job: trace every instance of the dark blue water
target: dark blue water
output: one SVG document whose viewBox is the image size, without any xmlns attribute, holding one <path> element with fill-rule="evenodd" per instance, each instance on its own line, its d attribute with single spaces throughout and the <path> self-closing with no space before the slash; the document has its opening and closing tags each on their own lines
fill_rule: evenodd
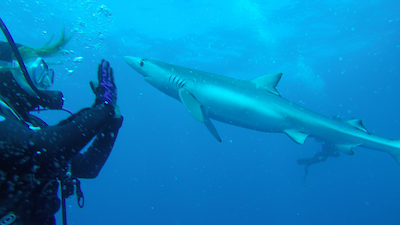
<svg viewBox="0 0 400 225">
<path fill-rule="evenodd" d="M 97 65 L 102 58 L 109 60 L 114 68 L 118 90 L 118 104 L 125 119 L 112 154 L 97 179 L 82 181 L 86 202 L 84 209 L 77 208 L 75 197 L 68 199 L 68 224 L 133 224 L 156 225 L 285 224 L 400 224 L 400 165 L 387 153 L 360 148 L 355 149 L 356 156 L 344 155 L 310 167 L 307 183 L 303 184 L 304 168 L 297 165 L 296 159 L 310 157 L 321 149 L 320 143 L 310 139 L 300 147 L 284 134 L 268 134 L 235 127 L 215 121 L 215 125 L 223 141 L 219 143 L 210 135 L 204 126 L 191 117 L 182 104 L 158 91 L 147 83 L 122 60 L 125 55 L 144 57 L 247 80 L 272 72 L 284 72 L 278 88 L 282 96 L 326 116 L 342 115 L 345 119 L 360 118 L 370 132 L 396 139 L 400 138 L 399 106 L 400 96 L 399 60 L 400 56 L 400 3 L 394 0 L 382 1 L 343 0 L 319 1 L 258 1 L 242 0 L 208 1 L 150 1 L 106 0 L 102 1 L 54 0 L 20 1 L 6 0 L 1 3 L 0 14 L 17 42 L 36 47 L 41 46 L 55 33 L 55 40 L 63 27 L 75 36 L 65 48 L 75 53 L 46 59 L 53 62 L 62 61 L 63 65 L 53 66 L 57 74 L 55 89 L 62 90 L 66 98 L 65 108 L 75 111 L 91 105 L 94 100 L 88 82 L 96 78 Z M 61 112 L 40 114 L 51 124 L 67 116 Z M 73 62 L 74 57 L 84 57 L 84 63 Z"/>
</svg>

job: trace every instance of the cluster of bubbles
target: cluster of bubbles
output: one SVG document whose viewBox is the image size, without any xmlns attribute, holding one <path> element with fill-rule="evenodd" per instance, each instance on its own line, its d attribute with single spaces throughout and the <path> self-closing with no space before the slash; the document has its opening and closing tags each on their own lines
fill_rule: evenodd
<svg viewBox="0 0 400 225">
<path fill-rule="evenodd" d="M 77 33 L 76 37 L 79 41 L 82 46 L 77 46 L 79 49 L 84 48 L 82 49 L 94 48 L 98 51 L 103 52 L 106 48 L 106 42 L 104 42 L 107 36 L 113 29 L 113 21 L 112 12 L 107 6 L 103 5 L 96 5 L 93 1 L 87 0 L 88 1 L 79 2 L 73 1 L 74 5 L 68 9 L 71 13 L 75 13 L 75 15 L 78 15 L 75 22 L 72 23 L 73 27 L 73 32 Z"/>
<path fill-rule="evenodd" d="M 90 0 L 57 0 L 52 3 L 61 11 L 55 11 L 57 17 L 63 18 L 65 22 L 67 30 L 67 33 L 73 33 L 73 38 L 67 48 L 62 50 L 62 53 L 67 61 L 62 64 L 67 75 L 73 74 L 74 72 L 85 59 L 82 55 L 88 54 L 89 52 L 102 53 L 107 51 L 107 42 L 106 40 L 110 33 L 115 30 L 112 10 L 105 5 L 96 3 L 98 1 Z"/>
<path fill-rule="evenodd" d="M 296 69 L 297 73 L 294 77 L 300 80 L 299 81 L 309 88 L 311 88 L 315 90 L 324 88 L 325 83 L 321 77 L 317 74 L 314 71 L 310 66 L 306 64 L 305 56 L 299 55 L 297 59 L 297 67 Z"/>
</svg>

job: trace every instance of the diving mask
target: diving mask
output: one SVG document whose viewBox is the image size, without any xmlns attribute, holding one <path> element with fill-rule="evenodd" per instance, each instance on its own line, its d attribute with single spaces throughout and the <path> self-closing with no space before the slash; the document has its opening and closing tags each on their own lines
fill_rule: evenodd
<svg viewBox="0 0 400 225">
<path fill-rule="evenodd" d="M 32 62 L 27 64 L 27 69 L 30 79 L 37 89 L 42 90 L 46 90 L 54 84 L 54 70 L 48 68 L 48 66 L 46 62 L 41 58 L 37 58 L 36 60 Z M 19 67 L 18 62 L 14 61 L 13 62 L 13 67 Z"/>
</svg>

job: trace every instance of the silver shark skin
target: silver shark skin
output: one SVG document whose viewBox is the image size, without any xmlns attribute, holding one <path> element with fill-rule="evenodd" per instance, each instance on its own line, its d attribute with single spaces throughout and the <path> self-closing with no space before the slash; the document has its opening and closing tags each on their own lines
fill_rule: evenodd
<svg viewBox="0 0 400 225">
<path fill-rule="evenodd" d="M 329 118 L 311 111 L 280 96 L 276 87 L 283 73 L 269 74 L 249 81 L 241 80 L 197 70 L 148 59 L 126 56 L 123 59 L 135 70 L 142 75 L 147 82 L 164 93 L 182 102 L 191 115 L 199 121 L 205 124 L 208 129 L 217 140 L 221 141 L 219 134 L 209 118 L 229 124 L 241 127 L 264 132 L 285 133 L 293 140 L 299 144 L 303 144 L 307 137 L 313 137 L 318 140 L 333 143 L 338 149 L 347 154 L 354 155 L 353 148 L 358 146 L 390 153 L 400 164 L 400 141 L 389 139 L 369 133 L 360 120 L 341 121 Z"/>
</svg>

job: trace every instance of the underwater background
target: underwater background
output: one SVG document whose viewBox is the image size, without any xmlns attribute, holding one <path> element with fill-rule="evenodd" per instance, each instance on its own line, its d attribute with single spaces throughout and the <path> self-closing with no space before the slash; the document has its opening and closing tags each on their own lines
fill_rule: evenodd
<svg viewBox="0 0 400 225">
<path fill-rule="evenodd" d="M 96 79 L 97 66 L 101 59 L 109 60 L 114 70 L 118 92 L 118 102 L 124 122 L 111 155 L 98 177 L 92 180 L 81 180 L 85 199 L 85 208 L 78 209 L 75 195 L 67 200 L 68 224 L 218 225 L 225 224 L 400 224 L 400 165 L 387 153 L 361 148 L 355 148 L 355 156 L 342 155 L 310 167 L 307 179 L 304 184 L 304 166 L 297 165 L 297 159 L 310 157 L 321 149 L 321 144 L 309 138 L 304 145 L 299 145 L 283 134 L 270 134 L 245 129 L 214 121 L 223 143 L 216 141 L 203 124 L 193 119 L 181 103 L 165 95 L 151 86 L 122 60 L 125 55 L 148 58 L 237 78 L 248 80 L 273 72 L 284 72 L 278 88 L 283 97 L 323 115 L 330 116 L 341 115 L 344 119 L 361 118 L 369 132 L 400 140 L 399 104 L 400 100 L 400 3 L 396 0 L 307 0 L 303 1 L 285 0 L 193 0 L 100 0 L 1 0 L 0 15 L 17 43 L 35 47 L 41 46 L 54 35 L 55 42 L 64 26 L 67 33 L 73 33 L 73 38 L 65 48 L 64 54 L 45 60 L 64 64 L 52 66 L 56 73 L 55 89 L 62 91 L 66 99 L 64 107 L 75 112 L 92 104 L 95 99 L 88 82 Z M 49 124 L 55 124 L 69 114 L 57 111 L 38 114 Z M 61 215 L 57 212 L 57 224 L 61 224 Z"/>
</svg>

